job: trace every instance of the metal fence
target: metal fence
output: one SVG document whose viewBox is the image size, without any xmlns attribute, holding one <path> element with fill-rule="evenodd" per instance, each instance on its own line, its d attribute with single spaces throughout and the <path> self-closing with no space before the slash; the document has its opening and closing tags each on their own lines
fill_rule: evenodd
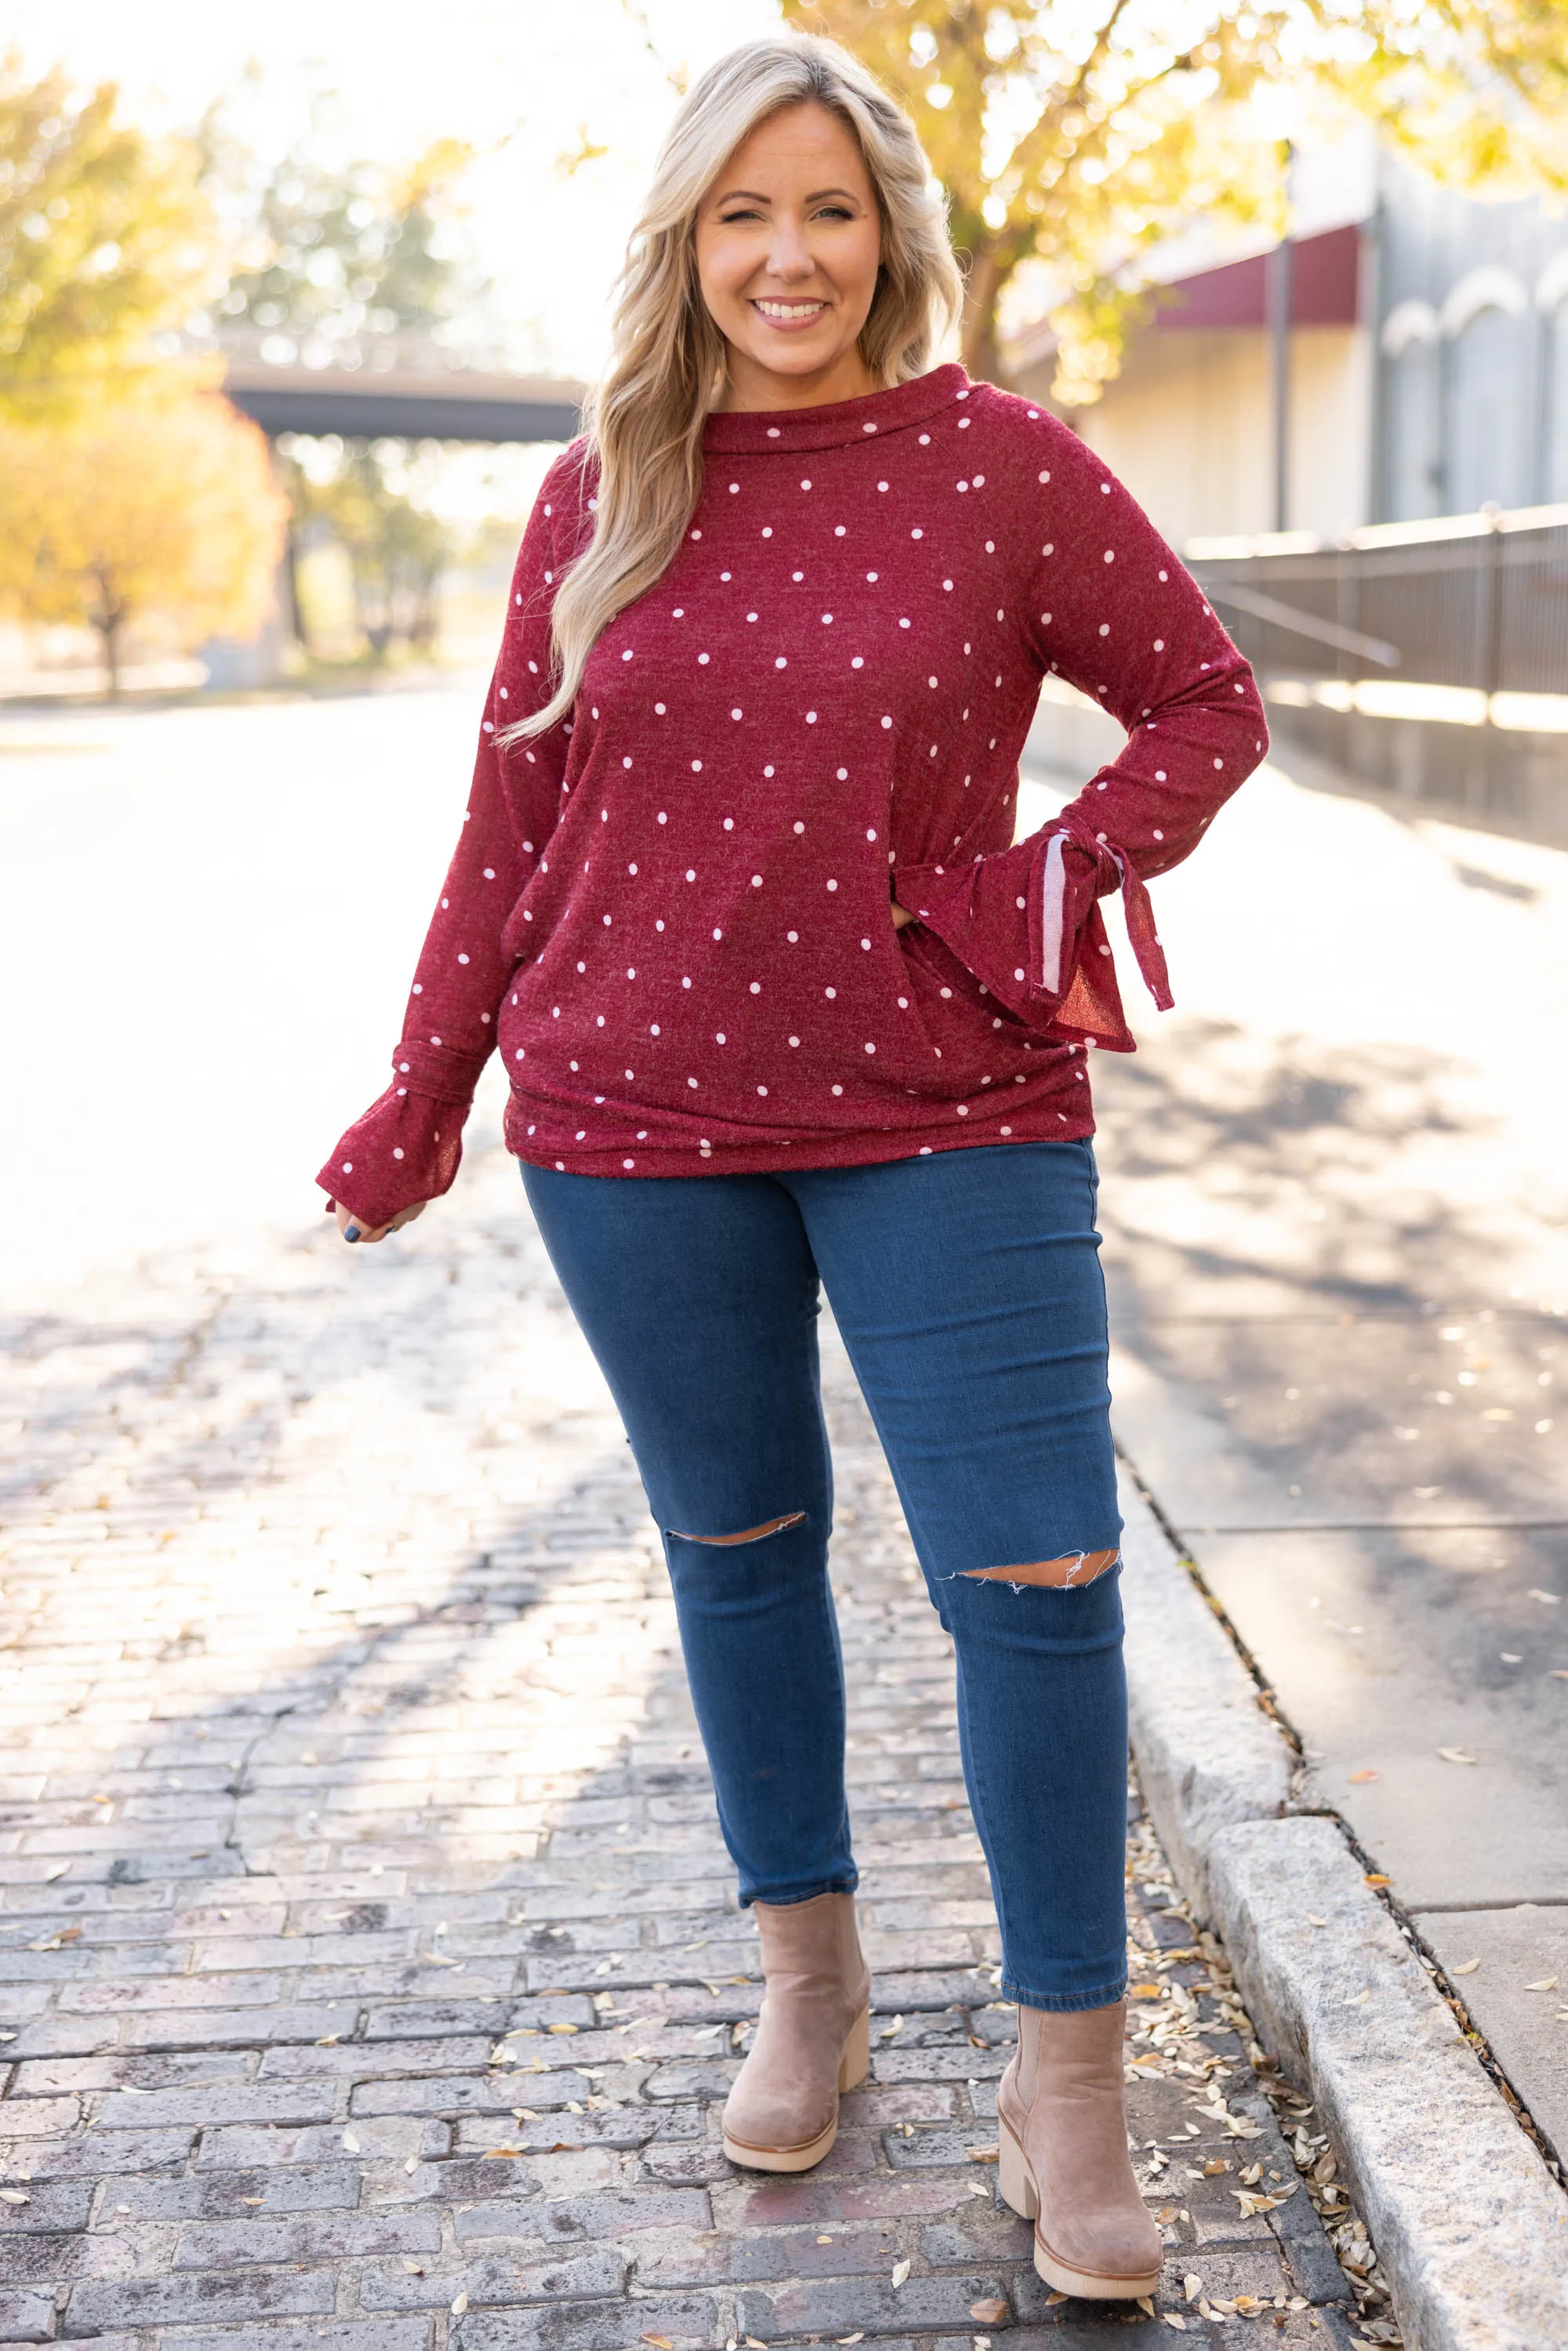
<svg viewBox="0 0 1568 2351">
<path fill-rule="evenodd" d="M 1367 528 L 1333 545 L 1294 533 L 1257 539 L 1195 541 L 1186 559 L 1262 684 L 1276 738 L 1325 764 L 1346 787 L 1432 804 L 1432 810 L 1535 839 L 1568 844 L 1568 505 Z"/>
</svg>

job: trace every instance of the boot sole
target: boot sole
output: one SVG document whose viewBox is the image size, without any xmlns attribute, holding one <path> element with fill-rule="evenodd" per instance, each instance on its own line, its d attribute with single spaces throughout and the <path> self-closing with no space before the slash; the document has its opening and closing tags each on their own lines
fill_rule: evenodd
<svg viewBox="0 0 1568 2351">
<path fill-rule="evenodd" d="M 750 2144 L 723 2132 L 723 2148 L 727 2157 L 740 2167 L 789 2174 L 808 2169 L 821 2160 L 836 2142 L 839 2126 L 837 2111 L 826 2127 L 812 2139 L 784 2147 L 767 2147 Z M 869 2004 L 852 2025 L 841 2059 L 837 2087 L 841 2095 L 857 2087 L 870 2071 Z"/>
<path fill-rule="evenodd" d="M 998 2187 L 1003 2201 L 1021 2217 L 1036 2223 L 1033 2234 L 1033 2260 L 1036 2272 L 1053 2290 L 1085 2299 L 1128 2299 L 1153 2294 L 1158 2284 L 1164 2263 L 1147 2271 L 1120 2275 L 1082 2270 L 1056 2255 L 1041 2239 L 1038 2225 L 1040 2208 L 1038 2190 L 1020 2142 L 998 2112 Z"/>
</svg>

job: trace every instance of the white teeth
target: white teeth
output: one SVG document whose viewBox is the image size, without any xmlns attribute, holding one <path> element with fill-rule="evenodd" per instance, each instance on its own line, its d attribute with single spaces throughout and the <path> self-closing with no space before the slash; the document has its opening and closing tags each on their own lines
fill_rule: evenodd
<svg viewBox="0 0 1568 2351">
<path fill-rule="evenodd" d="M 766 316 L 784 319 L 793 319 L 809 316 L 821 311 L 827 306 L 820 301 L 791 304 L 758 299 L 755 306 Z"/>
</svg>

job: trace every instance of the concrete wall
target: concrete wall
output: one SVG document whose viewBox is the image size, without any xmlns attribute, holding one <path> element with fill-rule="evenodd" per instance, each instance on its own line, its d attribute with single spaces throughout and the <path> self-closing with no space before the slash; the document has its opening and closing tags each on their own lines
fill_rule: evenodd
<svg viewBox="0 0 1568 2351">
<path fill-rule="evenodd" d="M 1076 413 L 1072 421 L 1145 507 L 1161 531 L 1178 548 L 1190 537 L 1266 531 L 1273 528 L 1273 422 L 1269 340 L 1261 330 L 1149 329 L 1133 339 L 1121 373 L 1094 406 Z M 1368 519 L 1372 376 L 1371 341 L 1364 329 L 1299 328 L 1292 335 L 1291 527 L 1330 534 Z M 1019 387 L 1043 395 L 1049 369 Z"/>
</svg>

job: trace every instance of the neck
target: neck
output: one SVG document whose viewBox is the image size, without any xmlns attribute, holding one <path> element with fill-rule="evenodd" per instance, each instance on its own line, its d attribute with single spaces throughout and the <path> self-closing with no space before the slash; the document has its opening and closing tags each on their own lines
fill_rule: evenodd
<svg viewBox="0 0 1568 2351">
<path fill-rule="evenodd" d="M 757 413 L 809 408 L 863 397 L 882 389 L 866 366 L 856 345 L 821 369 L 799 375 L 786 375 L 768 369 L 731 345 L 727 348 L 727 378 L 714 406 L 718 413 Z"/>
</svg>

